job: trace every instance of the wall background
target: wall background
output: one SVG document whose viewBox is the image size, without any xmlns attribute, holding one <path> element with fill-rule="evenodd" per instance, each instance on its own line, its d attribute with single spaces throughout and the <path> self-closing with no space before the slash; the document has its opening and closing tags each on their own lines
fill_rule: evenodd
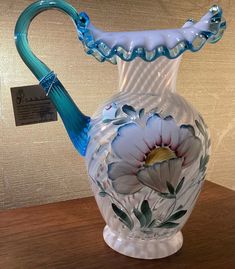
<svg viewBox="0 0 235 269">
<path fill-rule="evenodd" d="M 133 0 L 82 0 L 78 1 L 70 0 L 71 4 L 81 11 L 86 11 L 95 25 L 108 31 L 166 28 L 180 27 L 187 18 L 199 19 L 213 3 L 219 3 L 223 8 L 228 27 L 223 39 L 215 45 L 208 44 L 201 52 L 194 54 L 188 52 L 184 54 L 178 79 L 178 91 L 201 112 L 210 129 L 212 137 L 212 154 L 207 179 L 235 190 L 235 89 L 235 3 L 231 0 L 214 1 L 208 0 L 189 1 L 177 0 L 171 1 Z M 10 87 L 37 84 L 37 81 L 19 57 L 14 44 L 13 32 L 16 21 L 21 11 L 34 1 L 24 0 L 0 0 L 0 134 L 0 209 L 27 206 L 87 196 L 91 195 L 84 163 L 81 157 L 77 154 L 68 138 L 61 121 L 19 127 L 15 127 L 10 91 Z M 76 38 L 76 32 L 69 18 L 65 15 L 56 11 L 48 11 L 35 19 L 30 30 L 30 41 L 34 52 L 56 72 L 65 86 L 84 113 L 90 115 L 94 113 L 96 107 L 114 93 L 118 85 L 117 76 L 117 67 L 107 63 L 101 64 L 85 54 L 81 45 Z"/>
</svg>

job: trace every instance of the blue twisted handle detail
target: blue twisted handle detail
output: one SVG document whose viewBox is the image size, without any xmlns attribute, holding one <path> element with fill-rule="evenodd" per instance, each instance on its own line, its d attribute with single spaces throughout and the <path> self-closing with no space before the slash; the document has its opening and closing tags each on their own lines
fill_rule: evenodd
<svg viewBox="0 0 235 269">
<path fill-rule="evenodd" d="M 89 130 L 90 117 L 83 114 L 75 104 L 62 84 L 52 70 L 48 67 L 34 55 L 29 46 L 28 37 L 28 29 L 33 19 L 42 12 L 51 9 L 57 9 L 65 13 L 70 16 L 75 25 L 79 35 L 81 35 L 85 26 L 86 26 L 88 18 L 82 13 L 78 14 L 76 10 L 69 4 L 65 1 L 61 0 L 41 0 L 32 4 L 23 11 L 18 20 L 15 29 L 15 40 L 17 49 L 22 59 L 36 77 L 40 82 L 40 84 L 52 101 L 62 119 L 69 136 L 75 147 L 82 156 L 85 156 L 87 146 L 89 142 L 88 130 Z"/>
</svg>

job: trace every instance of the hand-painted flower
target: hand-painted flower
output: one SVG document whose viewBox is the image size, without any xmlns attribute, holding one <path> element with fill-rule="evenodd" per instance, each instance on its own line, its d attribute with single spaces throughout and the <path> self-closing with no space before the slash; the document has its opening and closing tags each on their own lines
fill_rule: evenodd
<svg viewBox="0 0 235 269">
<path fill-rule="evenodd" d="M 129 123 L 120 127 L 117 135 L 112 142 L 112 150 L 122 161 L 110 163 L 108 166 L 108 174 L 114 188 L 118 193 L 125 194 L 131 194 L 140 190 L 143 186 L 147 186 L 161 193 L 169 193 L 168 187 L 169 183 L 175 188 L 179 182 L 182 169 L 192 164 L 199 156 L 202 149 L 202 145 L 200 139 L 195 136 L 194 128 L 189 125 L 184 125 L 178 126 L 173 118 L 169 116 L 163 119 L 158 114 L 154 114 L 147 120 L 145 128 L 135 123 Z"/>
</svg>

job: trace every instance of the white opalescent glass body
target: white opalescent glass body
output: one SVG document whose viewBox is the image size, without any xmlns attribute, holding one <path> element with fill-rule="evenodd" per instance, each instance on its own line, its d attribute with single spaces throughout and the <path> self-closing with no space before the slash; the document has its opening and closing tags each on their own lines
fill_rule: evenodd
<svg viewBox="0 0 235 269">
<path fill-rule="evenodd" d="M 158 255 L 165 256 L 179 248 L 182 242 L 179 232 L 190 215 L 202 187 L 209 156 L 210 141 L 207 129 L 202 118 L 194 108 L 182 97 L 176 93 L 176 80 L 180 59 L 172 60 L 163 57 L 153 62 L 149 63 L 137 58 L 131 62 L 118 61 L 119 75 L 119 93 L 115 95 L 100 108 L 94 116 L 89 134 L 90 142 L 87 149 L 86 160 L 89 175 L 97 203 L 107 225 L 104 235 L 106 242 L 117 251 L 133 257 L 154 258 L 157 254 L 146 250 L 142 256 L 138 254 L 140 250 L 135 248 L 129 253 L 127 249 L 132 249 L 129 245 L 136 241 L 142 244 L 145 249 L 149 240 L 155 240 L 159 242 L 168 238 L 177 241 L 172 246 L 168 246 L 164 253 Z M 122 241 L 121 247 L 115 245 L 117 239 Z"/>
</svg>

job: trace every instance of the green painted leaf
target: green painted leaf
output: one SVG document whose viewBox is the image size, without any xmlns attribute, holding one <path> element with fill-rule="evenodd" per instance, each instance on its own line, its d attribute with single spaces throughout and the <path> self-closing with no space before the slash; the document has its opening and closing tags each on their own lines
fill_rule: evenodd
<svg viewBox="0 0 235 269">
<path fill-rule="evenodd" d="M 100 193 L 99 191 L 99 195 L 102 197 L 105 197 L 106 196 L 106 192 L 102 191 Z"/>
<path fill-rule="evenodd" d="M 204 125 L 204 127 L 205 125 L 207 129 L 208 127 L 205 122 L 201 115 L 199 113 L 199 116 Z"/>
<path fill-rule="evenodd" d="M 209 160 L 209 155 L 206 155 L 204 159 L 204 166 L 206 166 L 208 164 Z"/>
<path fill-rule="evenodd" d="M 161 224 L 157 226 L 160 228 L 174 228 L 178 226 L 179 224 L 180 223 L 168 222 L 163 222 L 165 223 L 161 223 Z"/>
<path fill-rule="evenodd" d="M 113 119 L 105 119 L 104 118 L 103 123 L 109 123 L 113 121 Z"/>
<path fill-rule="evenodd" d="M 206 134 L 203 127 L 202 127 L 201 123 L 197 120 L 195 120 L 195 123 L 197 127 L 201 133 L 205 138 Z"/>
<path fill-rule="evenodd" d="M 176 220 L 184 216 L 187 212 L 187 210 L 181 210 L 177 212 L 170 216 L 167 220 L 167 222 L 175 221 Z"/>
<path fill-rule="evenodd" d="M 126 118 L 123 118 L 113 121 L 113 124 L 116 125 L 120 125 L 128 122 L 129 120 Z"/>
<path fill-rule="evenodd" d="M 96 181 L 98 186 L 102 191 L 102 192 L 106 192 L 105 191 L 103 187 L 99 181 Z"/>
<path fill-rule="evenodd" d="M 208 147 L 212 146 L 211 145 L 211 139 L 209 139 L 208 142 Z"/>
<path fill-rule="evenodd" d="M 176 188 L 176 192 L 175 190 L 176 194 L 178 194 L 182 187 L 185 179 L 185 178 L 184 176 L 178 184 Z"/>
<path fill-rule="evenodd" d="M 167 181 L 167 183 L 166 181 L 167 187 L 168 189 L 171 194 L 175 194 L 175 192 L 174 188 L 171 184 L 171 183 Z"/>
<path fill-rule="evenodd" d="M 122 219 L 120 217 L 119 220 L 121 222 L 127 227 L 131 230 L 133 227 L 131 226 L 129 226 L 131 225 Z"/>
<path fill-rule="evenodd" d="M 201 156 L 200 161 L 199 169 L 201 170 L 203 168 L 203 164 L 204 158 L 205 157 Z"/>
<path fill-rule="evenodd" d="M 132 106 L 128 105 L 124 105 L 122 108 L 123 112 L 128 115 L 132 117 L 135 116 L 136 116 L 136 111 Z"/>
<path fill-rule="evenodd" d="M 139 115 L 140 120 L 144 115 L 145 111 L 143 107 L 141 110 L 140 108 Z"/>
<path fill-rule="evenodd" d="M 121 110 L 122 109 L 118 108 L 115 113 L 115 117 L 119 116 L 121 112 Z"/>
<path fill-rule="evenodd" d="M 206 166 L 208 163 L 209 159 L 209 155 L 207 155 L 204 157 L 202 156 L 200 160 L 200 165 L 199 169 L 202 171 L 205 170 Z"/>
<path fill-rule="evenodd" d="M 151 222 L 152 218 L 152 212 L 149 206 L 149 204 L 147 200 L 144 200 L 141 205 L 141 211 L 145 217 L 146 219 L 146 225 L 147 225 Z"/>
<path fill-rule="evenodd" d="M 134 214 L 138 220 L 140 224 L 141 228 L 145 226 L 146 224 L 146 219 L 144 215 L 144 214 L 141 213 L 138 209 L 134 208 L 133 213 L 134 211 Z"/>
<path fill-rule="evenodd" d="M 148 228 L 153 228 L 157 227 L 157 222 L 155 218 L 154 220 L 152 220 L 148 226 Z"/>
<path fill-rule="evenodd" d="M 159 196 L 163 197 L 161 198 L 171 199 L 175 199 L 176 198 L 175 194 L 165 193 L 159 193 Z"/>
<path fill-rule="evenodd" d="M 141 231 L 145 234 L 152 234 L 152 230 L 143 230 Z"/>
<path fill-rule="evenodd" d="M 116 204 L 112 203 L 112 208 L 114 212 L 125 225 L 131 230 L 133 228 L 133 224 L 132 222 L 126 213 L 115 205 Z"/>
<path fill-rule="evenodd" d="M 179 210 L 183 208 L 183 205 L 181 205 L 176 209 Z"/>
<path fill-rule="evenodd" d="M 203 172 L 201 173 L 205 175 L 206 169 L 206 167 L 203 168 L 199 171 Z"/>
</svg>

